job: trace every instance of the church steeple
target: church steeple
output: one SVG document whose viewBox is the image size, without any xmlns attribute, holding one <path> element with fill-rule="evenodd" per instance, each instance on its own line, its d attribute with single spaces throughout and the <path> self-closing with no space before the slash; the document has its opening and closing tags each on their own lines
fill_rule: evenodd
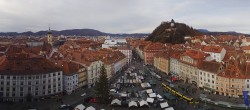
<svg viewBox="0 0 250 110">
<path fill-rule="evenodd" d="M 50 24 L 49 27 L 48 34 L 52 34 L 50 28 Z"/>
<path fill-rule="evenodd" d="M 49 29 L 47 35 L 47 39 L 48 43 L 52 45 L 53 44 L 53 40 L 52 33 L 50 29 L 50 25 L 49 24 Z"/>
</svg>

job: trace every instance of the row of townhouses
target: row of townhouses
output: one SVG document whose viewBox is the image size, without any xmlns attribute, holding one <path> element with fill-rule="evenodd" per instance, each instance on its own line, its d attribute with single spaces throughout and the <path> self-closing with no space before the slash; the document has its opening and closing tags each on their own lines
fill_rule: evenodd
<svg viewBox="0 0 250 110">
<path fill-rule="evenodd" d="M 250 90 L 249 86 L 250 84 L 250 65 L 249 67 L 250 57 L 249 50 L 250 48 L 249 43 L 250 39 L 245 37 L 240 36 L 234 37 L 236 36 L 197 36 L 190 39 L 184 44 L 174 44 L 176 45 L 168 44 L 154 43 L 147 41 L 139 40 L 135 40 L 129 41 L 129 43 L 144 62 L 144 63 L 148 65 L 152 65 L 159 70 L 167 74 L 170 74 L 178 79 L 188 83 L 191 83 L 199 87 L 216 94 L 227 96 L 238 97 L 242 97 L 243 90 Z"/>
</svg>

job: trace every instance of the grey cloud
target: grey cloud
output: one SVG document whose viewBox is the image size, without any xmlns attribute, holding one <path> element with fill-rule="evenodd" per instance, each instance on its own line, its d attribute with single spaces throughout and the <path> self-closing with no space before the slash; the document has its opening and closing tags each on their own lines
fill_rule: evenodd
<svg viewBox="0 0 250 110">
<path fill-rule="evenodd" d="M 58 30 L 78 28 L 90 28 L 97 29 L 104 32 L 121 33 L 135 33 L 144 32 L 149 33 L 163 21 L 170 20 L 173 18 L 178 22 L 182 22 L 187 24 L 196 28 L 205 28 L 209 30 L 222 31 L 230 31 L 234 30 L 240 32 L 250 33 L 250 23 L 248 19 L 250 16 L 248 13 L 250 8 L 246 5 L 250 3 L 247 1 L 225 0 L 154 0 L 156 1 L 148 0 L 0 0 L 0 31 L 4 32 L 11 31 L 23 32 L 24 31 L 34 31 L 45 30 L 48 28 L 48 24 L 51 24 L 52 29 Z"/>
</svg>

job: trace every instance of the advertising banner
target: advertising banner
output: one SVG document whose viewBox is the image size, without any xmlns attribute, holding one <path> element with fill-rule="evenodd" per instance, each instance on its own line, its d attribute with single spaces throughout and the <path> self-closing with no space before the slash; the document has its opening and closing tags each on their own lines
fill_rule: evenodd
<svg viewBox="0 0 250 110">
<path fill-rule="evenodd" d="M 248 93 L 248 91 L 243 91 L 243 94 L 245 106 L 249 106 Z"/>
</svg>

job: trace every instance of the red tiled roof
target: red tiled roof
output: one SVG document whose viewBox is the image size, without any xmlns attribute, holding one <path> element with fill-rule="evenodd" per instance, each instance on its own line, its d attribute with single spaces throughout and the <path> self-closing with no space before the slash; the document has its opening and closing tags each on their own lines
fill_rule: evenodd
<svg viewBox="0 0 250 110">
<path fill-rule="evenodd" d="M 228 65 L 224 71 L 217 75 L 224 77 L 231 78 L 235 78 L 242 79 L 250 76 L 250 64 L 249 60 L 250 56 L 249 54 L 237 54 L 237 56 L 233 57 L 232 58 L 228 60 Z"/>
<path fill-rule="evenodd" d="M 66 61 L 62 61 L 62 65 L 59 66 L 62 68 L 64 75 L 71 75 L 75 73 L 80 69 L 80 65 L 69 61 L 70 62 Z"/>
<path fill-rule="evenodd" d="M 186 56 L 188 56 L 194 59 L 197 59 L 202 60 L 206 58 L 206 57 L 210 55 L 208 54 L 207 54 L 201 51 L 191 50 L 187 50 L 186 52 L 181 55 Z"/>
<path fill-rule="evenodd" d="M 159 58 L 169 59 L 170 56 L 169 51 L 159 51 L 161 52 L 157 52 L 154 56 L 154 57 Z"/>
<path fill-rule="evenodd" d="M 239 48 L 242 50 L 250 50 L 250 46 L 243 46 Z"/>
<path fill-rule="evenodd" d="M 157 50 L 161 50 L 165 49 L 165 48 L 164 44 L 160 43 L 152 43 L 148 44 L 145 48 L 144 46 L 144 51 L 148 51 Z"/>
<path fill-rule="evenodd" d="M 214 61 L 203 61 L 202 63 L 202 67 L 201 65 L 199 69 L 209 72 L 217 74 L 218 73 L 221 66 L 222 65 L 218 62 Z"/>
<path fill-rule="evenodd" d="M 203 51 L 207 52 L 220 53 L 222 51 L 223 47 L 219 46 L 205 46 L 203 49 Z"/>
<path fill-rule="evenodd" d="M 170 51 L 171 53 L 170 57 L 172 58 L 179 59 L 180 57 L 185 51 L 173 50 Z"/>
<path fill-rule="evenodd" d="M 0 69 L 0 74 L 13 74 L 18 75 L 35 74 L 41 74 L 55 72 L 60 71 L 60 68 L 59 68 L 53 63 L 44 58 L 38 57 L 30 57 L 29 54 L 19 53 L 21 54 L 13 54 L 6 56 L 2 56 L 1 60 Z"/>
</svg>

